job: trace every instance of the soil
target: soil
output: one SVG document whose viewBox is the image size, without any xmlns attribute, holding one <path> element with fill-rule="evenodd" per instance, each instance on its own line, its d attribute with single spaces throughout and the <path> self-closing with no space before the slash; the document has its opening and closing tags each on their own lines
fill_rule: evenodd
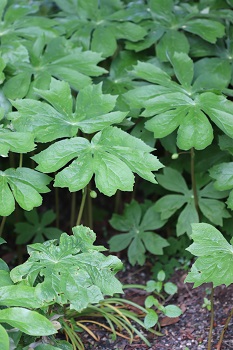
<svg viewBox="0 0 233 350">
<path fill-rule="evenodd" d="M 147 333 L 144 329 L 139 330 L 144 334 L 151 344 L 150 348 L 139 339 L 136 336 L 132 344 L 119 336 L 116 341 L 112 341 L 109 333 L 94 326 L 89 325 L 94 333 L 99 336 L 100 341 L 96 342 L 85 333 L 83 340 L 86 349 L 105 350 L 109 350 L 113 349 L 118 350 L 176 350 L 180 349 L 185 350 L 196 350 L 207 349 L 211 313 L 207 308 L 202 306 L 204 297 L 210 299 L 211 284 L 206 284 L 194 289 L 191 284 L 185 284 L 184 281 L 186 274 L 182 269 L 175 272 L 171 280 L 178 286 L 178 293 L 169 300 L 168 304 L 173 304 L 177 305 L 183 310 L 183 314 L 179 317 L 174 319 L 166 317 L 160 317 L 161 330 L 162 336 L 157 336 L 151 333 Z M 231 310 L 233 303 L 233 284 L 227 288 L 224 286 L 215 287 L 214 298 L 214 325 L 212 337 L 212 350 L 228 350 L 233 349 L 233 320 L 231 320 L 225 333 L 221 348 L 217 345 L 226 320 Z M 146 268 L 133 271 L 131 266 L 130 271 L 126 270 L 124 274 L 121 273 L 118 277 L 124 284 L 137 283 L 145 284 L 148 279 L 148 272 Z M 143 305 L 145 295 L 140 290 L 132 289 L 128 289 L 123 297 Z"/>
</svg>

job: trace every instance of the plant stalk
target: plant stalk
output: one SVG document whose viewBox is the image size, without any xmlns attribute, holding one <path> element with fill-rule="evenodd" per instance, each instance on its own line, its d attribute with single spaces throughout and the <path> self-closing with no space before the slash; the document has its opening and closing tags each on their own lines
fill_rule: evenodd
<svg viewBox="0 0 233 350">
<path fill-rule="evenodd" d="M 76 192 L 72 192 L 71 197 L 71 208 L 70 223 L 70 228 L 72 231 L 72 227 L 73 227 L 75 222 L 76 206 Z"/>
<path fill-rule="evenodd" d="M 122 194 L 120 190 L 117 190 L 115 197 L 115 200 L 114 213 L 119 214 L 120 210 L 120 209 L 122 206 Z"/>
<path fill-rule="evenodd" d="M 6 220 L 6 216 L 2 217 L 2 219 L 0 227 L 0 238 L 2 235 L 5 224 Z"/>
<path fill-rule="evenodd" d="M 79 211 L 77 220 L 76 225 L 76 226 L 80 225 L 82 217 L 85 204 L 87 193 L 87 188 L 86 186 L 83 190 L 82 199 Z"/>
<path fill-rule="evenodd" d="M 211 350 L 212 346 L 211 347 L 212 336 L 214 321 L 214 288 L 212 284 L 211 290 L 211 294 L 210 298 L 211 304 L 211 315 L 210 326 L 208 338 L 208 345 L 207 350 Z"/>
<path fill-rule="evenodd" d="M 199 211 L 198 196 L 196 183 L 195 172 L 195 160 L 194 162 L 195 155 L 194 148 L 191 148 L 191 173 L 192 189 L 194 198 L 194 202 L 195 208 L 197 212 L 199 218 Z"/>
<path fill-rule="evenodd" d="M 88 195 L 87 202 L 87 207 L 88 223 L 88 227 L 91 229 L 93 229 L 93 214 L 92 199 L 90 195 Z M 89 194 L 91 190 L 90 186 L 90 182 L 88 185 L 88 192 Z"/>
<path fill-rule="evenodd" d="M 56 218 L 56 227 L 59 228 L 60 214 L 59 198 L 59 191 L 58 187 L 55 187 L 55 202 Z"/>
<path fill-rule="evenodd" d="M 22 167 L 23 165 L 23 155 L 24 154 L 20 153 L 19 163 L 19 167 Z"/>
<path fill-rule="evenodd" d="M 228 317 L 226 321 L 223 329 L 220 336 L 219 341 L 217 345 L 216 350 L 221 350 L 221 346 L 223 341 L 224 335 L 227 329 L 231 319 L 233 315 L 233 308 L 232 308 Z"/>
</svg>

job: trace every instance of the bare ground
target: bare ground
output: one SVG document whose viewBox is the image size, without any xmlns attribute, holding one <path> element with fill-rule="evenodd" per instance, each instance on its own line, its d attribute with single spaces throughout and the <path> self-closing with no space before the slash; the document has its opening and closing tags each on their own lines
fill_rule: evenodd
<svg viewBox="0 0 233 350">
<path fill-rule="evenodd" d="M 178 285 L 178 292 L 169 302 L 169 304 L 176 304 L 183 310 L 183 314 L 179 318 L 173 319 L 160 317 L 162 336 L 156 336 L 151 333 L 147 333 L 143 330 L 141 330 L 151 344 L 150 348 L 139 339 L 137 337 L 131 345 L 125 339 L 118 337 L 116 341 L 112 341 L 110 335 L 105 331 L 95 327 L 91 329 L 101 338 L 99 342 L 94 341 L 87 335 L 84 336 L 85 349 L 106 350 L 120 350 L 176 350 L 180 349 L 185 350 L 196 350 L 207 349 L 208 337 L 210 322 L 210 312 L 204 307 L 202 307 L 204 297 L 210 298 L 208 293 L 210 290 L 210 284 L 203 285 L 197 288 L 193 289 L 191 284 L 184 284 L 185 275 L 184 271 L 177 271 L 171 280 Z M 231 320 L 225 334 L 221 347 L 217 346 L 220 336 L 222 330 L 233 305 L 233 284 L 227 288 L 223 286 L 215 288 L 214 309 L 215 314 L 212 341 L 212 350 L 229 350 L 233 349 L 233 320 Z M 145 284 L 148 279 L 147 272 L 140 269 L 131 273 L 127 272 L 119 277 L 123 283 L 140 283 Z M 137 290 L 134 289 L 126 291 L 125 298 L 143 304 L 143 298 L 146 298 Z"/>
</svg>

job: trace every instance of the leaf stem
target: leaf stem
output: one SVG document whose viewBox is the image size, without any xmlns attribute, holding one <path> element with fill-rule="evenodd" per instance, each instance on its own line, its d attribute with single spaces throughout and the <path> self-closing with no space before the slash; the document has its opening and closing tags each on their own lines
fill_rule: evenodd
<svg viewBox="0 0 233 350">
<path fill-rule="evenodd" d="M 122 194 L 120 190 L 117 190 L 115 197 L 115 200 L 114 213 L 119 214 L 122 202 Z"/>
<path fill-rule="evenodd" d="M 59 198 L 59 191 L 58 187 L 55 187 L 55 202 L 56 218 L 56 227 L 59 228 L 60 214 Z"/>
<path fill-rule="evenodd" d="M 71 195 L 71 208 L 70 223 L 70 228 L 72 231 L 72 227 L 74 226 L 75 219 L 76 207 L 76 192 L 73 192 Z"/>
<path fill-rule="evenodd" d="M 19 163 L 19 167 L 22 167 L 23 165 L 23 155 L 24 154 L 20 153 Z"/>
<path fill-rule="evenodd" d="M 222 343 L 224 336 L 224 335 L 226 331 L 230 321 L 233 315 L 233 308 L 232 308 L 228 316 L 223 329 L 220 336 L 219 341 L 217 345 L 217 346 L 216 350 L 220 350 L 221 348 Z"/>
<path fill-rule="evenodd" d="M 199 211 L 198 196 L 196 183 L 195 172 L 195 160 L 194 162 L 195 155 L 194 148 L 191 148 L 191 174 L 192 188 L 194 199 L 195 208 L 197 212 L 199 218 Z"/>
<path fill-rule="evenodd" d="M 87 191 L 87 187 L 86 187 L 81 191 L 83 192 L 82 197 L 82 199 L 78 215 L 77 222 L 76 221 L 76 226 L 80 225 L 80 224 L 82 217 L 85 203 L 86 199 Z"/>
<path fill-rule="evenodd" d="M 211 350 L 212 333 L 213 329 L 214 321 L 214 288 L 212 284 L 211 290 L 211 294 L 210 298 L 211 304 L 211 315 L 210 326 L 208 338 L 208 345 L 207 350 Z"/>
<path fill-rule="evenodd" d="M 88 195 L 87 202 L 87 206 L 88 222 L 88 226 L 91 230 L 93 227 L 93 216 L 92 199 L 90 195 Z M 90 186 L 90 182 L 88 185 L 88 192 L 89 194 L 91 190 Z"/>
<path fill-rule="evenodd" d="M 6 220 L 6 216 L 5 216 L 3 217 L 2 218 L 1 224 L 0 227 L 0 238 L 2 235 L 3 231 Z"/>
</svg>

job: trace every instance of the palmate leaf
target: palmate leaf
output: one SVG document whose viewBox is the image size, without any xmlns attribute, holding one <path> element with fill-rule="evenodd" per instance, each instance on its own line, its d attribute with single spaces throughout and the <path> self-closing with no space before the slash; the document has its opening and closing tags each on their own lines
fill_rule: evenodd
<svg viewBox="0 0 233 350">
<path fill-rule="evenodd" d="M 214 226 L 203 223 L 192 225 L 192 233 L 191 238 L 195 241 L 187 249 L 189 252 L 198 257 L 185 280 L 185 282 L 194 283 L 194 287 L 197 287 L 204 283 L 212 282 L 214 287 L 224 284 L 227 286 L 233 282 L 232 276 L 233 272 L 232 259 L 233 249 L 232 245 L 228 243 L 221 233 Z"/>
<path fill-rule="evenodd" d="M 19 222 L 15 224 L 15 231 L 17 234 L 16 244 L 24 244 L 30 242 L 32 239 L 32 243 L 40 243 L 45 241 L 45 239 L 57 239 L 61 236 L 62 231 L 55 227 L 46 227 L 55 221 L 56 215 L 53 210 L 49 210 L 40 215 L 39 215 L 35 209 L 31 211 L 23 213 L 28 222 Z"/>
<path fill-rule="evenodd" d="M 52 79 L 49 90 L 36 90 L 38 95 L 49 103 L 28 99 L 17 100 L 12 103 L 16 107 L 18 112 L 9 113 L 9 117 L 15 129 L 20 132 L 25 131 L 32 132 L 38 142 L 46 142 L 54 140 L 58 138 L 75 136 L 79 129 L 86 133 L 93 133 L 102 129 L 112 124 L 121 122 L 125 117 L 127 113 L 118 111 L 112 111 L 115 107 L 117 96 L 113 96 L 106 94 L 102 94 L 102 84 L 90 85 L 81 90 L 77 97 L 75 110 L 73 113 L 72 104 L 73 104 L 71 92 L 68 83 Z"/>
<path fill-rule="evenodd" d="M 33 208 L 42 204 L 42 198 L 40 193 L 44 193 L 49 192 L 49 188 L 47 186 L 51 180 L 49 176 L 40 173 L 34 170 L 27 168 L 22 167 L 16 169 L 10 168 L 5 171 L 0 171 L 0 216 L 8 216 L 14 211 L 15 207 L 15 201 L 25 210 L 29 211 L 33 209 Z"/>
<path fill-rule="evenodd" d="M 181 6 L 185 4 L 178 4 L 173 0 L 151 0 L 146 4 L 147 10 L 147 26 L 148 32 L 143 41 L 136 43 L 128 42 L 126 48 L 131 50 L 140 51 L 150 47 L 154 44 L 156 44 L 156 53 L 158 58 L 162 61 L 168 61 L 167 53 L 171 54 L 175 52 L 175 51 L 188 53 L 189 49 L 188 32 L 195 35 L 210 43 L 215 43 L 217 39 L 223 37 L 225 29 L 223 24 L 219 22 L 217 13 L 210 18 L 211 9 L 205 19 L 205 16 L 201 10 L 199 10 L 197 5 Z M 151 16 L 148 18 L 148 13 Z"/>
<path fill-rule="evenodd" d="M 68 187 L 71 192 L 83 189 L 89 182 L 94 174 L 95 178 L 96 187 L 103 193 L 108 196 L 113 195 L 117 189 L 125 191 L 132 191 L 134 183 L 134 177 L 133 172 L 150 182 L 156 183 L 153 172 L 157 170 L 163 166 L 158 160 L 157 157 L 150 154 L 153 149 L 140 140 L 132 136 L 116 127 L 106 127 L 103 131 L 96 134 L 90 142 L 86 139 L 79 137 L 58 141 L 32 158 L 39 164 L 37 169 L 43 172 L 52 172 L 58 170 L 72 160 L 75 159 L 70 165 L 59 172 L 55 177 L 55 187 Z"/>
<path fill-rule="evenodd" d="M 168 219 L 175 213 L 182 208 L 183 208 L 179 214 L 176 227 L 177 235 L 179 236 L 185 233 L 189 235 L 191 234 L 191 224 L 200 222 L 199 221 L 198 215 L 195 207 L 193 191 L 189 189 L 184 178 L 177 170 L 167 167 L 165 167 L 163 175 L 157 175 L 157 179 L 159 184 L 166 189 L 176 193 L 174 194 L 167 194 L 158 200 L 155 205 L 156 210 L 160 213 L 162 219 Z M 198 193 L 198 202 L 201 213 L 211 222 L 221 226 L 223 223 L 223 218 L 228 218 L 230 214 L 227 211 L 223 202 L 218 200 L 227 196 L 228 191 L 220 192 L 214 189 L 213 182 L 208 183 L 202 184 L 197 183 Z"/>
<path fill-rule="evenodd" d="M 123 215 L 112 214 L 113 215 L 110 221 L 111 226 L 117 230 L 128 233 L 114 235 L 109 241 L 110 247 L 110 251 L 117 252 L 128 248 L 128 255 L 129 261 L 133 266 L 137 263 L 141 265 L 145 264 L 146 254 L 146 250 L 155 255 L 163 255 L 163 248 L 169 245 L 166 239 L 163 238 L 153 231 L 162 227 L 165 223 L 165 221 L 160 219 L 159 215 L 155 210 L 155 206 L 153 205 L 148 208 L 144 214 L 142 212 L 142 206 L 137 202 L 133 200 L 131 203 L 126 205 Z"/>
<path fill-rule="evenodd" d="M 63 37 L 55 38 L 49 41 L 42 36 L 33 43 L 27 43 L 28 57 L 26 61 L 16 61 L 13 65 L 9 63 L 11 75 L 6 82 L 4 86 L 4 91 L 7 97 L 13 99 L 26 97 L 27 96 L 35 98 L 34 88 L 43 89 L 48 88 L 52 77 L 68 82 L 71 87 L 75 90 L 79 90 L 88 85 L 92 82 L 91 77 L 98 76 L 106 73 L 106 70 L 97 64 L 103 59 L 100 53 L 89 51 L 82 52 L 81 48 L 72 48 L 72 45 Z M 20 89 L 20 92 L 16 90 L 17 85 Z"/>
<path fill-rule="evenodd" d="M 210 64 L 209 74 L 205 74 L 208 66 L 208 61 L 198 65 L 198 62 L 194 64 L 187 54 L 176 52 L 168 58 L 173 66 L 179 84 L 171 80 L 170 76 L 160 68 L 150 63 L 140 62 L 135 66 L 132 73 L 138 78 L 157 85 L 148 85 L 136 88 L 128 92 L 124 96 L 131 108 L 144 108 L 142 116 L 151 118 L 145 122 L 145 128 L 153 132 L 155 138 L 162 138 L 169 135 L 178 128 L 177 139 L 177 143 L 178 147 L 184 150 L 188 150 L 193 147 L 201 151 L 213 142 L 213 130 L 211 122 L 215 124 L 229 137 L 233 137 L 233 118 L 232 113 L 233 103 L 219 93 L 228 85 L 230 78 L 229 64 L 225 61 L 218 59 L 218 63 Z M 209 75 L 216 81 L 214 86 L 209 81 Z M 214 88 L 217 92 L 209 91 Z"/>
<path fill-rule="evenodd" d="M 59 34 L 58 30 L 54 28 L 57 24 L 56 21 L 40 16 L 35 15 L 39 9 L 39 3 L 34 2 L 30 4 L 24 0 L 20 1 L 20 6 L 18 6 L 14 3 L 9 4 L 9 2 L 5 0 L 1 0 L 0 8 L 1 26 L 1 44 L 9 43 L 15 40 L 18 41 L 22 41 L 22 38 L 30 39 L 34 39 L 40 36 L 54 37 Z"/>
<path fill-rule="evenodd" d="M 18 266 L 11 271 L 11 277 L 15 283 L 26 279 L 28 284 L 33 285 L 38 274 L 42 277 L 43 281 L 37 284 L 35 288 L 36 298 L 45 305 L 56 302 L 62 304 L 70 303 L 71 307 L 78 311 L 86 308 L 88 304 L 96 303 L 103 299 L 104 295 L 112 295 L 115 293 L 122 293 L 121 283 L 114 276 L 116 272 L 122 268 L 122 264 L 118 258 L 114 256 L 106 256 L 99 252 L 106 249 L 101 246 L 94 246 L 93 243 L 96 238 L 95 233 L 87 227 L 81 226 L 73 227 L 73 235 L 70 236 L 65 233 L 61 235 L 59 243 L 55 240 L 45 242 L 44 244 L 38 243 L 29 246 L 28 251 L 30 255 L 29 259 L 23 264 Z"/>
<path fill-rule="evenodd" d="M 61 9 L 62 25 L 66 28 L 67 36 L 70 37 L 72 41 L 81 46 L 86 50 L 90 48 L 95 52 L 100 52 L 105 57 L 112 56 L 117 48 L 117 39 L 125 39 L 134 42 L 141 41 L 146 34 L 145 29 L 132 21 L 132 17 L 130 18 L 125 17 L 123 3 L 119 1 L 111 1 L 99 2 L 96 0 L 91 0 L 87 3 L 84 1 L 73 0 L 72 4 L 64 5 L 64 2 L 60 0 L 55 0 L 55 2 Z"/>
</svg>

